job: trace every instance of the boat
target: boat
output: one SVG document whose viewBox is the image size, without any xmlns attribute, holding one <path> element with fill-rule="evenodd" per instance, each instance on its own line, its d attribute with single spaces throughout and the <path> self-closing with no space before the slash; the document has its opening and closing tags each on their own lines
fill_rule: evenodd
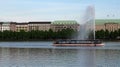
<svg viewBox="0 0 120 67">
<path fill-rule="evenodd" d="M 72 46 L 74 47 L 75 46 L 89 46 L 87 47 L 92 46 L 104 46 L 103 42 L 100 40 L 58 40 L 54 41 L 53 47 L 54 46 L 69 46 L 67 47 Z"/>
</svg>

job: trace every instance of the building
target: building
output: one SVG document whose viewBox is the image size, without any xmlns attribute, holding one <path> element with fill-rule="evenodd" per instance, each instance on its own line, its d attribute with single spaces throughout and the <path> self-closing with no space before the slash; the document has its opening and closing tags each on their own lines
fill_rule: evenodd
<svg viewBox="0 0 120 67">
<path fill-rule="evenodd" d="M 105 29 L 109 31 L 113 31 L 118 30 L 119 26 L 118 28 L 119 24 L 117 23 L 105 23 L 104 26 L 105 24 Z"/>
<path fill-rule="evenodd" d="M 6 30 L 11 31 L 15 31 L 20 32 L 18 31 L 23 30 L 27 32 L 28 31 L 35 30 L 39 30 L 48 31 L 50 29 L 51 23 L 52 22 L 28 22 L 30 23 L 24 22 L 20 23 L 12 22 L 0 22 L 0 31 L 5 31 Z"/>
<path fill-rule="evenodd" d="M 104 30 L 113 31 L 120 29 L 119 26 L 120 24 L 116 23 L 112 23 L 108 22 L 110 23 L 106 23 L 102 25 L 96 25 L 96 31 L 100 30 Z"/>
<path fill-rule="evenodd" d="M 95 28 L 96 31 L 101 30 L 105 30 L 105 25 L 96 25 Z"/>
<path fill-rule="evenodd" d="M 29 31 L 28 24 L 29 23 L 16 23 L 16 31 L 19 32 L 22 30 L 27 31 L 25 32 Z"/>
<path fill-rule="evenodd" d="M 120 29 L 120 23 L 118 26 L 118 29 Z"/>
<path fill-rule="evenodd" d="M 28 27 L 29 25 L 29 31 L 35 30 L 39 30 L 48 31 L 50 29 L 51 23 L 52 22 L 29 22 Z"/>
<path fill-rule="evenodd" d="M 54 31 L 61 31 L 59 30 L 70 28 L 74 30 L 79 31 L 80 29 L 80 25 L 76 22 L 78 21 L 70 20 L 60 20 L 56 21 L 51 22 L 53 23 L 49 22 L 44 22 L 46 21 L 40 22 L 30 22 L 26 23 L 28 22 L 23 23 L 9 22 L 0 22 L 0 31 L 5 31 L 6 30 L 11 31 L 15 31 L 19 32 L 21 30 L 27 31 L 38 30 L 49 31 L 47 30 L 52 29 Z M 96 23 L 95 29 L 96 31 L 100 30 L 104 30 L 113 31 L 120 29 L 120 20 L 116 19 L 118 20 L 112 19 L 114 20 L 109 19 L 105 20 L 106 19 L 102 20 L 97 20 L 95 21 Z M 111 21 L 113 22 L 110 22 Z"/>
<path fill-rule="evenodd" d="M 60 30 L 70 28 L 77 31 L 79 30 L 79 23 L 78 25 L 77 21 L 72 20 L 68 21 L 69 20 L 64 20 L 62 21 L 55 21 L 51 23 L 51 29 L 54 31 L 62 31 Z"/>
<path fill-rule="evenodd" d="M 4 22 L 0 22 L 0 31 L 2 31 L 2 23 Z"/>
<path fill-rule="evenodd" d="M 16 22 L 0 22 L 0 31 L 6 31 L 4 30 L 13 31 L 17 31 L 15 30 L 16 28 Z"/>
<path fill-rule="evenodd" d="M 10 30 L 12 31 L 16 31 L 16 22 L 10 22 Z"/>
<path fill-rule="evenodd" d="M 7 31 L 5 30 L 10 31 L 10 22 L 5 22 L 3 23 L 2 24 L 2 30 L 0 31 Z"/>
<path fill-rule="evenodd" d="M 120 29 L 120 19 L 100 19 L 95 21 L 96 25 L 95 28 L 96 26 L 96 31 L 100 30 L 104 30 L 113 31 Z"/>
</svg>

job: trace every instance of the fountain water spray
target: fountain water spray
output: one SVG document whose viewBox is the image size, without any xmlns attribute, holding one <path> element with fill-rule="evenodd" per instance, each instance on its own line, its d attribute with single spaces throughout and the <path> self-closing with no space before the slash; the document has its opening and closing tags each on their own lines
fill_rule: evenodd
<svg viewBox="0 0 120 67">
<path fill-rule="evenodd" d="M 84 24 L 80 24 L 80 30 L 79 30 L 77 39 L 81 40 L 94 39 L 95 41 L 95 11 L 94 6 L 88 6 L 85 12 L 85 14 L 83 18 L 84 19 L 80 21 Z"/>
</svg>

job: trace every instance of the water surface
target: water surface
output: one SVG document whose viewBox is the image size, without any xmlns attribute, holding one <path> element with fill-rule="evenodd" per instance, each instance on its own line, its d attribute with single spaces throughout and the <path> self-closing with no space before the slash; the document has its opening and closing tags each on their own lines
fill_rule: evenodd
<svg viewBox="0 0 120 67">
<path fill-rule="evenodd" d="M 0 47 L 1 45 L 0 52 L 0 67 L 120 67 L 120 51 L 119 42 L 105 42 L 106 45 L 103 47 L 56 47 L 52 46 L 52 42 L 0 42 Z"/>
<path fill-rule="evenodd" d="M 28 41 L 26 42 L 0 42 L 0 47 L 4 47 L 13 48 L 46 48 L 59 49 L 120 49 L 120 42 L 102 42 L 106 45 L 105 46 L 101 47 L 57 47 L 53 46 L 53 42 L 51 41 L 30 41 L 32 42 Z"/>
</svg>

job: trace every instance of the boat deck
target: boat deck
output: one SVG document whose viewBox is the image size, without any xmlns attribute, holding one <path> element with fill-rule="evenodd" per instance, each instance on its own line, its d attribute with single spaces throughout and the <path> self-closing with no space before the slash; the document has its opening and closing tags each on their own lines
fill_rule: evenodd
<svg viewBox="0 0 120 67">
<path fill-rule="evenodd" d="M 54 46 L 103 46 L 102 41 L 98 40 L 58 40 L 54 42 Z"/>
</svg>

